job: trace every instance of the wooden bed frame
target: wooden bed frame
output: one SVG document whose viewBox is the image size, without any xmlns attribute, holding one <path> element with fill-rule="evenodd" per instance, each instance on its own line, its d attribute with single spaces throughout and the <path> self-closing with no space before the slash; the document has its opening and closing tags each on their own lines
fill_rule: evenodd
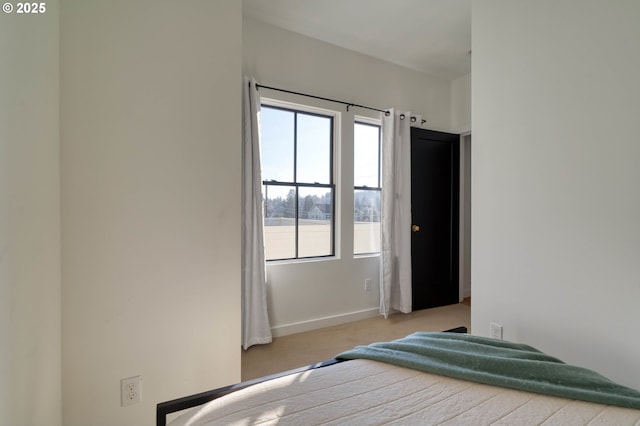
<svg viewBox="0 0 640 426">
<path fill-rule="evenodd" d="M 167 415 L 176 412 L 201 405 L 231 393 L 259 383 L 293 374 L 324 367 L 347 361 L 334 358 L 326 361 L 258 378 L 227 386 L 156 404 L 157 405 L 156 414 L 157 426 L 166 426 L 167 422 Z M 452 329 L 446 330 L 443 332 L 464 333 L 468 333 L 467 327 L 457 327 Z"/>
</svg>

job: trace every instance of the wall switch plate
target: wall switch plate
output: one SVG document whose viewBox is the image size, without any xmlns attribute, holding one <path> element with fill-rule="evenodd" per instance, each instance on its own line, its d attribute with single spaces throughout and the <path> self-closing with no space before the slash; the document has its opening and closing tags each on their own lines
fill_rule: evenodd
<svg viewBox="0 0 640 426">
<path fill-rule="evenodd" d="M 495 323 L 490 323 L 490 337 L 494 339 L 498 339 L 502 340 L 503 338 L 503 326 Z"/>
<path fill-rule="evenodd" d="M 126 406 L 138 403 L 141 401 L 141 376 L 135 376 L 127 378 L 121 380 L 121 406 Z"/>
<path fill-rule="evenodd" d="M 364 287 L 365 291 L 371 291 L 372 282 L 371 278 L 367 278 L 366 280 L 365 278 L 365 285 Z"/>
</svg>

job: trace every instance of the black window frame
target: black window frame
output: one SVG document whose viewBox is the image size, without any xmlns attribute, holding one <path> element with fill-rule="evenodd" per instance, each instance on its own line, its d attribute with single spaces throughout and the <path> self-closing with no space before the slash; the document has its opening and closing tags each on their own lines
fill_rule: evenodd
<svg viewBox="0 0 640 426">
<path fill-rule="evenodd" d="M 300 105 L 299 110 L 294 107 L 286 107 L 272 104 L 264 101 L 261 105 L 261 109 L 267 108 L 290 112 L 294 114 L 293 136 L 294 140 L 293 153 L 293 182 L 288 182 L 272 180 L 262 180 L 263 190 L 268 186 L 275 186 L 294 187 L 295 191 L 295 210 L 294 214 L 295 220 L 295 257 L 271 259 L 266 259 L 267 262 L 275 262 L 316 259 L 335 257 L 336 235 L 336 208 L 335 159 L 334 155 L 335 149 L 335 116 L 328 113 L 313 112 L 308 110 L 316 108 Z M 329 183 L 307 182 L 298 182 L 297 177 L 297 154 L 298 136 L 297 127 L 299 114 L 326 118 L 330 120 L 329 177 Z M 330 254 L 311 256 L 299 256 L 299 230 L 300 208 L 299 189 L 302 188 L 327 188 L 331 194 L 330 245 Z M 263 217 L 267 218 L 267 204 L 265 201 Z M 265 197 L 264 191 L 262 196 Z"/>
<path fill-rule="evenodd" d="M 378 154 L 377 187 L 371 187 L 366 185 L 360 186 L 354 184 L 354 200 L 353 213 L 354 215 L 353 220 L 355 225 L 355 216 L 356 212 L 355 199 L 355 191 L 371 191 L 379 193 L 379 200 L 382 192 L 381 184 L 382 177 L 381 174 L 381 148 L 382 128 L 381 124 L 375 124 L 371 122 L 356 118 L 354 121 L 354 134 L 355 132 L 355 125 L 361 125 L 368 126 L 377 128 L 378 134 L 377 149 L 378 147 Z M 355 256 L 379 254 L 381 251 L 381 247 L 379 251 L 369 252 L 356 252 L 354 246 L 353 255 Z M 356 159 L 355 144 L 355 137 L 354 140 L 354 164 Z M 353 171 L 355 172 L 355 166 Z M 355 178 L 355 173 L 354 174 L 354 180 Z"/>
</svg>

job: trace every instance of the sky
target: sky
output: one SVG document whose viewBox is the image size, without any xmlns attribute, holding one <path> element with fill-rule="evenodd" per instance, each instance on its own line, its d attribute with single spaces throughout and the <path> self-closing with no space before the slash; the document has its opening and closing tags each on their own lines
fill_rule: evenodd
<svg viewBox="0 0 640 426">
<path fill-rule="evenodd" d="M 262 106 L 261 111 L 262 165 L 262 180 L 293 181 L 294 155 L 294 112 L 270 107 Z M 302 113 L 298 113 L 297 131 L 298 135 L 298 153 L 297 176 L 298 182 L 311 183 L 331 183 L 330 155 L 331 137 L 331 117 Z M 355 152 L 354 173 L 354 185 L 361 186 L 378 187 L 378 137 L 379 127 L 356 123 L 354 131 L 354 148 Z M 291 187 L 277 188 L 271 186 L 269 192 L 269 197 L 285 196 Z"/>
</svg>

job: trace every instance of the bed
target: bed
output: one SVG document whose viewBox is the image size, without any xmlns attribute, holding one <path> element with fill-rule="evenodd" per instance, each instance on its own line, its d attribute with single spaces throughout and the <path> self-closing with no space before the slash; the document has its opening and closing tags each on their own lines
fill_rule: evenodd
<svg viewBox="0 0 640 426">
<path fill-rule="evenodd" d="M 183 411 L 169 426 L 276 424 L 377 425 L 482 424 L 609 425 L 640 425 L 640 392 L 617 384 L 590 370 L 568 365 L 529 346 L 470 335 L 463 327 L 438 333 L 417 332 L 398 340 L 357 347 L 340 354 L 334 359 L 310 366 L 158 404 L 157 409 L 157 425 L 165 426 L 168 413 Z"/>
</svg>

